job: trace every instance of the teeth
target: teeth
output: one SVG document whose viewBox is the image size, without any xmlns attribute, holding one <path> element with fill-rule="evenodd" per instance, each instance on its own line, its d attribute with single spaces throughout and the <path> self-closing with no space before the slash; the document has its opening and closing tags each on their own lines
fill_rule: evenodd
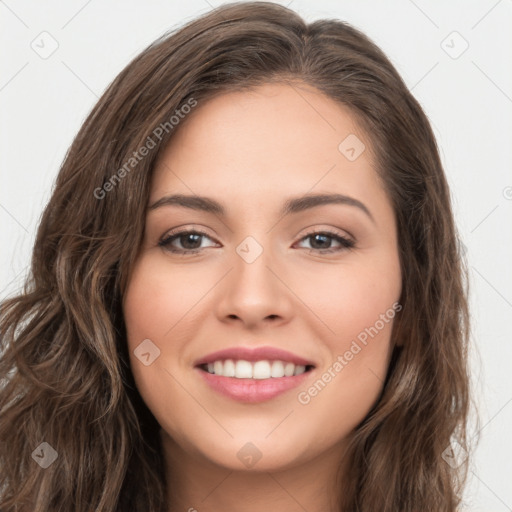
<svg viewBox="0 0 512 512">
<path fill-rule="evenodd" d="M 304 373 L 307 368 L 303 365 L 296 365 L 290 362 L 264 360 L 253 362 L 242 360 L 234 361 L 230 359 L 223 361 L 217 361 L 207 364 L 207 371 L 212 374 L 226 377 L 243 378 L 249 378 L 261 380 L 272 378 L 288 377 Z"/>
<path fill-rule="evenodd" d="M 305 372 L 305 366 L 301 365 L 300 365 L 295 366 L 295 367 L 293 375 L 297 375 L 301 374 Z"/>
<path fill-rule="evenodd" d="M 288 377 L 289 376 L 293 376 L 295 368 L 295 365 L 292 363 L 286 363 L 284 367 L 284 375 Z"/>
<path fill-rule="evenodd" d="M 240 360 L 235 363 L 235 378 L 253 378 L 253 370 L 252 365 L 249 361 Z M 218 375 L 223 375 L 222 366 L 219 373 L 215 373 Z M 223 365 L 222 361 L 220 364 Z"/>
<path fill-rule="evenodd" d="M 279 378 L 284 376 L 284 367 L 283 362 L 279 361 L 275 361 L 272 363 L 271 372 L 271 377 L 275 378 Z"/>
<path fill-rule="evenodd" d="M 235 377 L 236 369 L 234 362 L 231 360 L 226 360 L 223 365 L 223 370 L 222 368 L 219 374 L 221 374 L 227 377 Z"/>
<path fill-rule="evenodd" d="M 219 374 L 223 372 L 223 365 L 222 361 L 215 361 L 214 364 L 214 372 L 215 374 Z"/>
<path fill-rule="evenodd" d="M 254 379 L 267 379 L 271 377 L 271 367 L 269 361 L 259 361 L 254 363 L 252 373 Z"/>
</svg>

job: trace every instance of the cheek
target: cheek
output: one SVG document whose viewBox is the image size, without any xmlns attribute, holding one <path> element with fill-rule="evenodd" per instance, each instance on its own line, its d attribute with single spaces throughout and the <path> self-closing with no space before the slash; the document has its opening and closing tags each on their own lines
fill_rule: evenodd
<svg viewBox="0 0 512 512">
<path fill-rule="evenodd" d="M 190 310 L 194 304 L 198 302 L 208 289 L 208 281 L 190 273 L 178 271 L 158 258 L 142 257 L 136 265 L 130 279 L 125 295 L 123 309 L 129 344 L 134 345 L 146 338 L 162 341 L 179 329 L 186 322 L 180 322 Z M 204 281 L 204 286 L 199 285 Z"/>
<path fill-rule="evenodd" d="M 191 359 L 189 341 L 195 338 L 203 323 L 205 318 L 214 306 L 208 293 L 219 278 L 208 265 L 183 265 L 180 269 L 175 265 L 170 265 L 168 259 L 163 255 L 148 252 L 140 257 L 133 269 L 123 300 L 123 312 L 127 335 L 127 343 L 132 371 L 138 390 L 148 406 L 155 412 L 161 404 L 161 400 L 179 392 L 179 386 L 174 387 L 175 381 L 170 377 L 190 364 Z M 137 354 L 149 353 L 150 364 L 146 366 Z M 141 346 L 147 347 L 143 352 Z M 150 344 L 144 340 L 151 340 Z"/>
<path fill-rule="evenodd" d="M 324 327 L 320 330 L 325 333 L 324 341 L 328 343 L 331 352 L 346 351 L 350 345 L 351 340 L 359 338 L 362 342 L 370 329 L 373 334 L 376 327 L 380 339 L 389 338 L 395 312 L 393 306 L 399 299 L 401 290 L 401 276 L 398 257 L 394 252 L 366 258 L 357 256 L 343 264 L 333 266 L 303 268 L 300 273 L 301 277 L 294 285 L 294 290 L 304 301 L 312 313 L 312 321 Z"/>
<path fill-rule="evenodd" d="M 319 417 L 327 424 L 335 425 L 343 432 L 347 433 L 363 419 L 377 399 L 383 386 L 393 345 L 391 335 L 394 319 L 401 307 L 398 303 L 401 290 L 401 276 L 398 255 L 392 252 L 366 258 L 356 258 L 345 265 L 337 265 L 335 272 L 327 267 L 321 272 L 303 274 L 303 283 L 314 282 L 316 287 L 304 284 L 301 293 L 313 307 L 317 324 L 322 324 L 323 342 L 327 348 L 328 357 L 311 386 L 300 389 L 297 398 L 311 417 Z"/>
<path fill-rule="evenodd" d="M 314 424 L 323 424 L 326 438 L 344 437 L 356 427 L 366 416 L 378 399 L 384 383 L 392 350 L 391 333 L 395 316 L 400 309 L 398 302 L 400 290 L 393 280 L 376 275 L 372 272 L 346 275 L 344 279 L 331 283 L 334 290 L 331 296 L 331 301 L 324 300 L 322 314 L 324 323 L 329 326 L 329 333 L 322 339 L 328 347 L 329 358 L 309 386 L 299 389 L 296 398 L 304 418 L 315 418 Z M 309 426 L 313 436 L 314 425 Z"/>
<path fill-rule="evenodd" d="M 132 372 L 140 392 L 149 407 L 157 396 L 166 396 L 167 392 L 164 385 L 169 379 L 166 369 L 172 370 L 172 363 L 165 341 L 171 338 L 187 322 L 180 322 L 196 299 L 197 290 L 186 284 L 187 279 L 177 271 L 171 276 L 165 265 L 161 265 L 158 259 L 142 256 L 134 267 L 123 301 L 123 312 L 127 335 L 127 342 Z M 145 361 L 139 354 L 148 354 Z M 139 348 L 146 347 L 143 351 Z"/>
</svg>

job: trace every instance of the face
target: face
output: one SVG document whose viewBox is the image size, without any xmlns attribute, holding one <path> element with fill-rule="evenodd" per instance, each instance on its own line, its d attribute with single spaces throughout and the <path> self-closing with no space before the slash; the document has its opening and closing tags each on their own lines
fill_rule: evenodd
<svg viewBox="0 0 512 512">
<path fill-rule="evenodd" d="M 370 156 L 370 140 L 356 125 L 349 109 L 309 87 L 270 83 L 247 92 L 227 93 L 195 107 L 156 164 L 150 193 L 143 246 L 131 274 L 123 302 L 131 366 L 139 392 L 161 426 L 163 435 L 194 459 L 234 469 L 278 470 L 341 452 L 347 437 L 375 404 L 382 389 L 392 349 L 391 331 L 402 289 L 394 212 Z"/>
</svg>

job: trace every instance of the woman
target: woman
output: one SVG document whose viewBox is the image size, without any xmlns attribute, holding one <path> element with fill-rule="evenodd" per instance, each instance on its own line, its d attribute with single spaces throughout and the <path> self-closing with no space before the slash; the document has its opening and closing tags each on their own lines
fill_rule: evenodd
<svg viewBox="0 0 512 512">
<path fill-rule="evenodd" d="M 446 180 L 429 121 L 385 55 L 363 34 L 341 21 L 322 20 L 307 24 L 292 10 L 266 2 L 226 4 L 150 45 L 119 74 L 88 117 L 67 154 L 38 230 L 33 254 L 31 279 L 23 293 L 2 303 L 0 375 L 6 376 L 0 394 L 0 510 L 148 511 L 207 510 L 456 511 L 466 466 L 447 455 L 454 437 L 457 454 L 466 454 L 466 423 L 469 397 L 466 353 L 468 328 L 467 298 Z"/>
</svg>

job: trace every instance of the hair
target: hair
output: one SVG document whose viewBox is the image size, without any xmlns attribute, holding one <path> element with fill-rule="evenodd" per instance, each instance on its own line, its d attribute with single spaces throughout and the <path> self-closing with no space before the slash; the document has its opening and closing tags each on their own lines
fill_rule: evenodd
<svg viewBox="0 0 512 512">
<path fill-rule="evenodd" d="M 163 35 L 138 55 L 114 79 L 86 119 L 67 152 L 39 224 L 28 276 L 20 293 L 2 301 L 0 327 L 0 509 L 4 512 L 27 510 L 38 512 L 62 511 L 165 511 L 167 492 L 158 423 L 140 397 L 131 373 L 121 304 L 127 281 L 141 245 L 152 172 L 159 154 L 186 119 L 170 130 L 168 120 L 186 104 L 203 103 L 219 94 L 246 90 L 268 83 L 310 86 L 348 108 L 369 139 L 376 169 L 395 211 L 402 278 L 401 313 L 396 317 L 392 332 L 393 354 L 380 398 L 350 437 L 350 472 L 338 483 L 344 511 L 455 511 L 466 479 L 466 464 L 454 469 L 441 456 L 455 435 L 462 449 L 469 450 L 466 427 L 470 403 L 468 365 L 469 314 L 466 266 L 460 255 L 449 190 L 432 129 L 425 114 L 387 57 L 368 37 L 344 21 L 323 19 L 307 23 L 291 9 L 268 2 L 238 2 L 224 5 Z M 44 440 L 58 452 L 57 462 L 43 470 L 30 455 Z M 155 146 L 130 169 L 125 165 L 151 138 Z"/>
</svg>

